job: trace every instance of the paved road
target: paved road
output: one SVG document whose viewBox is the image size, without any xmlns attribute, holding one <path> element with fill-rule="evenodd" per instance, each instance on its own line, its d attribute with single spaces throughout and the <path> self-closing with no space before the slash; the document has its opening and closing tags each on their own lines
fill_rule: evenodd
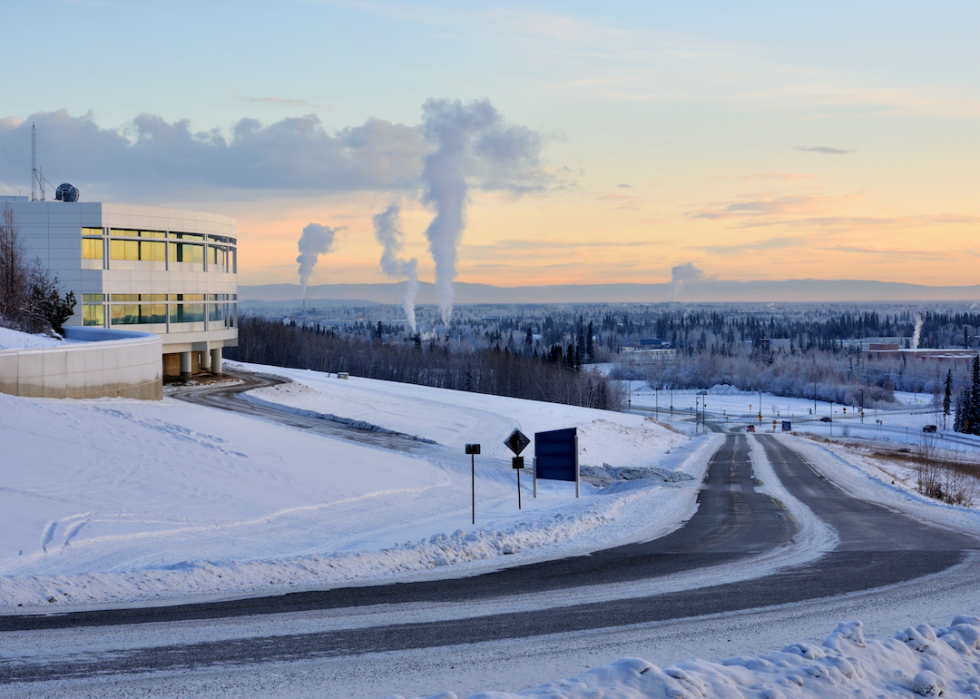
<svg viewBox="0 0 980 699">
<path fill-rule="evenodd" d="M 840 546 L 813 563 L 762 578 L 645 597 L 425 623 L 415 623 L 146 648 L 98 654 L 88 658 L 36 665 L 29 662 L 0 664 L 0 682 L 16 682 L 168 669 L 199 668 L 206 665 L 290 660 L 444 646 L 600 628 L 703 615 L 806 600 L 879 587 L 935 573 L 961 562 L 978 543 L 967 536 L 925 525 L 894 511 L 850 498 L 812 469 L 797 453 L 775 438 L 759 435 L 774 469 L 788 490 L 839 533 Z M 728 435 L 722 448 L 713 456 L 695 515 L 683 528 L 664 538 L 551 563 L 530 565 L 466 579 L 345 589 L 212 604 L 53 616 L 0 618 L 0 631 L 201 619 L 427 601 L 464 603 L 534 590 L 559 590 L 605 582 L 627 582 L 709 567 L 743 558 L 790 541 L 798 527 L 779 502 L 755 490 L 745 435 Z"/>
</svg>

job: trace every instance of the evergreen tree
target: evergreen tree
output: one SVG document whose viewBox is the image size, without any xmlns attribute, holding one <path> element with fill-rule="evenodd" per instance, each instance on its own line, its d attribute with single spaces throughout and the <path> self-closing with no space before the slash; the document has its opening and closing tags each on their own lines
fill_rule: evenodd
<svg viewBox="0 0 980 699">
<path fill-rule="evenodd" d="M 592 364 L 595 363 L 595 347 L 593 339 L 594 337 L 594 329 L 593 322 L 590 320 L 588 327 L 586 340 L 588 363 Z"/>
<path fill-rule="evenodd" d="M 943 429 L 947 429 L 947 419 L 951 412 L 952 384 L 953 383 L 951 369 L 949 369 L 945 382 L 943 404 Z"/>
</svg>

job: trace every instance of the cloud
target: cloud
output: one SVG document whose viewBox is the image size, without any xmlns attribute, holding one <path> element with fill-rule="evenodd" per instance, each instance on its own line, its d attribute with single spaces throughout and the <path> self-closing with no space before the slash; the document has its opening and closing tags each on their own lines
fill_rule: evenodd
<svg viewBox="0 0 980 699">
<path fill-rule="evenodd" d="M 799 151 L 810 152 L 833 155 L 843 155 L 857 152 L 854 150 L 848 150 L 824 146 L 809 147 L 803 146 L 796 146 L 792 148 Z"/>
<path fill-rule="evenodd" d="M 72 116 L 65 109 L 54 112 L 34 114 L 19 124 L 12 120 L 0 121 L 0 183 L 21 184 L 14 174 L 29 171 L 31 123 L 37 123 L 39 161 L 50 178 L 77 184 L 84 193 L 124 197 L 152 195 L 153 199 L 200 198 L 236 190 L 254 196 L 256 192 L 311 193 L 393 190 L 417 188 L 421 162 L 426 150 L 419 128 L 376 119 L 334 132 L 327 132 L 316 115 L 292 117 L 266 125 L 252 119 L 239 119 L 228 138 L 220 130 L 194 131 L 187 120 L 168 122 L 156 115 L 142 114 L 123 128 L 100 128 L 91 114 Z"/>
<path fill-rule="evenodd" d="M 237 100 L 252 104 L 266 104 L 294 108 L 300 108 L 318 110 L 328 110 L 332 109 L 332 105 L 326 104 L 316 104 L 305 100 L 276 97 L 258 97 L 242 95 L 236 95 Z"/>
<path fill-rule="evenodd" d="M 776 172 L 766 172 L 764 173 L 756 173 L 738 176 L 718 176 L 712 177 L 709 179 L 732 180 L 748 180 L 752 181 L 759 180 L 775 180 L 785 182 L 793 182 L 800 179 L 813 178 L 812 174 Z"/>
<path fill-rule="evenodd" d="M 723 255 L 730 255 L 752 250 L 769 250 L 799 247 L 813 247 L 814 243 L 813 239 L 809 237 L 777 237 L 748 243 L 723 246 L 719 245 L 697 247 L 710 254 Z"/>
<path fill-rule="evenodd" d="M 813 216 L 832 208 L 837 209 L 855 203 L 861 195 L 855 194 L 836 197 L 818 194 L 776 196 L 765 193 L 737 201 L 716 203 L 692 214 L 693 218 L 712 220 L 739 220 L 746 226 L 761 225 L 759 219 L 767 220 L 775 219 L 780 221 L 801 216 Z"/>
<path fill-rule="evenodd" d="M 631 185 L 629 184 L 623 183 L 615 185 L 619 188 L 631 188 Z"/>
</svg>

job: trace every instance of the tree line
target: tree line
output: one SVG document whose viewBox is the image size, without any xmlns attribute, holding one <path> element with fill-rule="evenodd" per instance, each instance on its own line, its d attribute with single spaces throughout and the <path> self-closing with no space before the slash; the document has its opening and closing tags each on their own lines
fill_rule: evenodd
<svg viewBox="0 0 980 699">
<path fill-rule="evenodd" d="M 327 372 L 346 372 L 353 376 L 608 410 L 620 410 L 625 401 L 621 386 L 598 372 L 582 366 L 582 360 L 588 357 L 588 346 L 581 352 L 574 346 L 569 351 L 573 359 L 569 361 L 559 345 L 558 357 L 553 351 L 546 355 L 530 354 L 497 345 L 464 352 L 450 350 L 450 345 L 433 336 L 424 342 L 418 337 L 385 341 L 383 326 L 377 328 L 372 338 L 336 333 L 325 327 L 311 327 L 253 316 L 243 316 L 238 325 L 238 348 L 227 348 L 224 353 L 230 359 L 254 363 Z"/>
</svg>

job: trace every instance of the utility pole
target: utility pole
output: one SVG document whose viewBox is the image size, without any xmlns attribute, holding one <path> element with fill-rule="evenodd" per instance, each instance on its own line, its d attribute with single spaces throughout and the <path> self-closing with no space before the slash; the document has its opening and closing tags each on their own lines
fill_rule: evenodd
<svg viewBox="0 0 980 699">
<path fill-rule="evenodd" d="M 817 411 L 817 382 L 814 382 L 814 417 L 816 417 Z"/>
</svg>

